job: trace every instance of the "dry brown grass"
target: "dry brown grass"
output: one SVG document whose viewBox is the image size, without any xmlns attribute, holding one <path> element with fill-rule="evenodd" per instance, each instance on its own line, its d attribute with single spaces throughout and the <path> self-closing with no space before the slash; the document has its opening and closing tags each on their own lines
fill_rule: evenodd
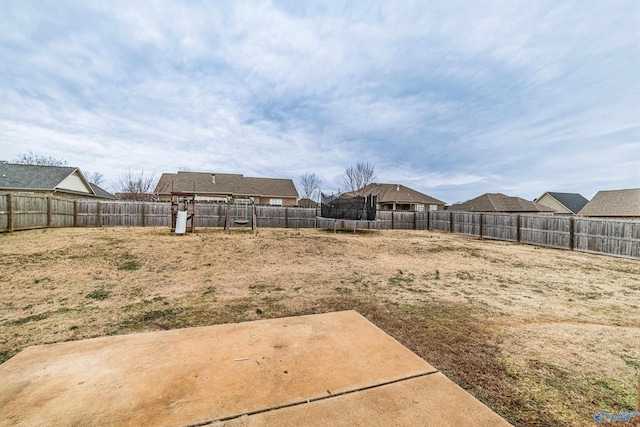
<svg viewBox="0 0 640 427">
<path fill-rule="evenodd" d="M 236 229 L 228 236 L 218 229 L 200 230 L 196 235 L 174 236 L 165 228 L 101 228 L 38 230 L 0 235 L 0 290 L 0 362 L 31 345 L 116 334 L 349 309 L 357 310 L 516 425 L 592 425 L 595 410 L 632 411 L 636 408 L 636 386 L 640 369 L 640 262 L 424 231 L 391 231 L 337 234 L 320 230 L 261 229 L 256 236 Z"/>
</svg>

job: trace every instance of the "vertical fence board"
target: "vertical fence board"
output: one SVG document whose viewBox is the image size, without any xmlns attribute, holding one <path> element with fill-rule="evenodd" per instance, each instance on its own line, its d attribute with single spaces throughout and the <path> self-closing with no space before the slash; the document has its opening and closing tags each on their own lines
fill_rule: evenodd
<svg viewBox="0 0 640 427">
<path fill-rule="evenodd" d="M 489 213 L 483 213 L 483 238 L 508 241 L 517 241 L 518 235 L 518 216 L 515 214 Z"/>
<path fill-rule="evenodd" d="M 430 229 L 432 230 L 447 231 L 451 231 L 450 228 L 450 211 L 430 211 L 429 213 Z"/>
<path fill-rule="evenodd" d="M 541 246 L 567 249 L 571 249 L 571 221 L 570 217 L 545 215 L 522 215 L 520 219 L 521 223 L 520 228 L 520 242 L 524 243 Z"/>
<path fill-rule="evenodd" d="M 58 198 L 50 198 L 50 225 L 52 228 L 65 227 L 74 227 L 74 202 L 73 200 Z"/>
<path fill-rule="evenodd" d="M 47 226 L 48 212 L 47 206 L 48 197 L 40 195 L 14 194 L 12 198 L 13 230 L 21 230 L 37 228 L 43 228 Z"/>
<path fill-rule="evenodd" d="M 196 227 L 223 227 L 226 215 L 226 205 L 218 203 L 196 203 L 194 209 Z M 245 215 L 244 210 L 242 215 Z M 249 213 L 246 214 L 248 217 Z"/>
<path fill-rule="evenodd" d="M 380 229 L 391 229 L 392 225 L 392 211 L 377 211 L 376 216 L 376 221 L 375 221 L 378 225 Z"/>
<path fill-rule="evenodd" d="M 0 194 L 0 231 L 9 231 L 9 201 L 10 197 L 9 194 Z"/>
<path fill-rule="evenodd" d="M 428 230 L 429 228 L 429 211 L 424 211 L 422 212 L 415 212 L 415 229 L 418 230 Z"/>
<path fill-rule="evenodd" d="M 481 213 L 471 212 L 454 211 L 452 213 L 453 227 L 453 231 L 458 233 L 470 235 L 475 236 L 480 236 L 480 221 Z"/>
<path fill-rule="evenodd" d="M 574 234 L 575 245 L 574 249 L 579 251 L 595 253 L 600 253 L 623 257 L 640 259 L 640 221 L 604 219 L 596 218 L 574 218 L 575 229 Z"/>
</svg>

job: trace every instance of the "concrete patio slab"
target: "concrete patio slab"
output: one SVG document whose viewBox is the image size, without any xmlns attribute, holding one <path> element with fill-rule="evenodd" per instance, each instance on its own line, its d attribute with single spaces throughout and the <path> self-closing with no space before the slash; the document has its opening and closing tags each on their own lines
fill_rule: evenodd
<svg viewBox="0 0 640 427">
<path fill-rule="evenodd" d="M 255 424 L 271 416 L 296 417 L 306 408 L 311 408 L 318 418 L 335 416 L 328 401 L 340 409 L 356 405 L 366 412 L 367 397 L 357 397 L 361 392 L 374 397 L 398 389 L 400 383 L 413 378 L 425 381 L 437 372 L 433 367 L 354 311 L 333 313 L 100 338 L 32 347 L 28 348 L 0 366 L 0 425 L 122 425 L 185 426 L 223 421 L 238 423 L 255 416 Z M 490 410 L 460 389 L 450 394 L 459 402 L 483 413 Z M 449 391 L 434 391 L 431 386 L 424 389 L 418 401 L 429 400 L 436 409 L 440 404 L 427 396 L 449 396 Z M 395 392 L 409 396 L 413 382 Z M 428 410 L 428 403 L 422 403 L 423 409 Z M 248 417 L 238 418 L 244 414 L 255 414 Z M 314 404 L 296 406 L 304 402 Z"/>
<path fill-rule="evenodd" d="M 303 425 L 308 427 L 341 426 L 381 426 L 430 426 L 439 427 L 510 426 L 507 422 L 439 372 L 330 398 L 237 418 L 229 421 L 209 424 L 213 426 L 236 427 L 253 427 L 266 426 L 295 427 Z"/>
</svg>

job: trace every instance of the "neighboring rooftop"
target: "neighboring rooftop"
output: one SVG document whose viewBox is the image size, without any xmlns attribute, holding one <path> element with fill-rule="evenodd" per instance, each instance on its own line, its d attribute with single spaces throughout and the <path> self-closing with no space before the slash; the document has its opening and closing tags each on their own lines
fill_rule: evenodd
<svg viewBox="0 0 640 427">
<path fill-rule="evenodd" d="M 471 211 L 478 212 L 498 212 L 521 213 L 553 213 L 555 210 L 532 201 L 526 200 L 519 197 L 508 196 L 501 193 L 486 193 L 466 202 L 452 205 L 449 210 Z"/>
<path fill-rule="evenodd" d="M 241 174 L 232 174 L 189 172 L 180 171 L 176 173 L 163 173 L 155 189 L 155 194 L 169 194 L 173 192 L 193 192 L 203 194 L 220 194 L 238 196 L 257 196 L 266 197 L 273 196 L 298 198 L 298 193 L 292 180 L 288 179 L 245 177 Z"/>
<path fill-rule="evenodd" d="M 632 189 L 612 190 L 600 191 L 577 213 L 582 216 L 603 217 L 640 217 L 640 188 L 636 189 Z"/>
<path fill-rule="evenodd" d="M 553 208 L 559 208 L 564 211 L 560 213 L 576 214 L 588 203 L 588 199 L 577 193 L 551 192 L 546 192 L 534 201 L 538 203 Z M 546 197 L 549 197 L 553 200 L 550 200 Z"/>
<path fill-rule="evenodd" d="M 444 202 L 405 186 L 401 184 L 371 183 L 359 190 L 357 193 L 377 196 L 377 203 L 390 203 L 394 202 L 399 203 L 418 203 L 427 204 L 444 205 Z"/>
<path fill-rule="evenodd" d="M 578 193 L 548 192 L 548 194 L 570 210 L 574 213 L 577 213 L 590 201 Z"/>
<path fill-rule="evenodd" d="M 20 164 L 5 162 L 0 162 L 0 190 L 11 191 L 33 191 L 37 192 L 50 191 L 54 193 L 59 192 L 83 196 L 113 199 L 114 196 L 97 185 L 89 182 L 82 173 L 79 168 L 66 166 L 49 166 Z"/>
<path fill-rule="evenodd" d="M 52 190 L 66 178 L 78 169 L 74 167 L 60 166 L 51 166 L 31 165 L 8 163 L 3 163 L 0 163 L 0 188 L 5 189 L 17 189 L 24 191 L 29 189 L 34 190 Z"/>
</svg>

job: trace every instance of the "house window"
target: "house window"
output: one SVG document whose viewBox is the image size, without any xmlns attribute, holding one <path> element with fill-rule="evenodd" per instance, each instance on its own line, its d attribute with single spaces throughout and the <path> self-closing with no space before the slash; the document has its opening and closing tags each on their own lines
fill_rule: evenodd
<svg viewBox="0 0 640 427">
<path fill-rule="evenodd" d="M 438 205 L 431 204 L 429 207 L 429 210 L 434 211 L 434 210 L 438 210 Z"/>
<path fill-rule="evenodd" d="M 283 206 L 283 202 L 281 198 L 270 198 L 269 201 L 269 205 L 276 206 Z"/>
<path fill-rule="evenodd" d="M 424 212 L 425 208 L 425 205 L 423 204 L 417 204 L 416 207 L 416 211 L 419 212 Z"/>
</svg>

